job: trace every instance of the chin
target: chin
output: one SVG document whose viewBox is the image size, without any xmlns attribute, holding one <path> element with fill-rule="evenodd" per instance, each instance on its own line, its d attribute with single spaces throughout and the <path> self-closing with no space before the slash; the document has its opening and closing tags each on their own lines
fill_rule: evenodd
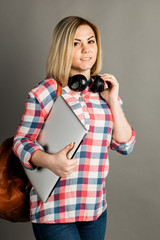
<svg viewBox="0 0 160 240">
<path fill-rule="evenodd" d="M 84 71 L 91 70 L 94 64 L 86 64 L 85 66 L 81 67 L 81 70 Z"/>
</svg>

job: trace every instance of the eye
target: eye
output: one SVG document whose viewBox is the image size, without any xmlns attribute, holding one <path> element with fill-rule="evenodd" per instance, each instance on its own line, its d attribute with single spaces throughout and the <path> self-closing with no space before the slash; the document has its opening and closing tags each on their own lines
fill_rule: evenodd
<svg viewBox="0 0 160 240">
<path fill-rule="evenodd" d="M 79 42 L 74 42 L 74 46 L 79 46 Z"/>
<path fill-rule="evenodd" d="M 94 44 L 95 42 L 95 40 L 93 39 L 91 40 L 89 40 L 88 43 L 90 44 Z"/>
</svg>

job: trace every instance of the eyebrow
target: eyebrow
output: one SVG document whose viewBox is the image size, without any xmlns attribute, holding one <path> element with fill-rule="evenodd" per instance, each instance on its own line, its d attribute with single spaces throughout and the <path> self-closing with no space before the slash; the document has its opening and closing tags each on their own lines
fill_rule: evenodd
<svg viewBox="0 0 160 240">
<path fill-rule="evenodd" d="M 88 40 L 92 39 L 90 38 L 95 38 L 95 36 L 92 36 L 87 39 Z M 81 39 L 75 39 L 73 40 L 80 41 L 81 41 Z"/>
</svg>

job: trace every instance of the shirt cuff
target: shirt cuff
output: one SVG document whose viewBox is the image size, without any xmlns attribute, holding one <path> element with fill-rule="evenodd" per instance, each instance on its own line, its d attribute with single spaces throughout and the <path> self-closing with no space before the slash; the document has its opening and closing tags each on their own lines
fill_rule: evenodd
<svg viewBox="0 0 160 240">
<path fill-rule="evenodd" d="M 111 142 L 110 148 L 113 150 L 114 150 L 122 154 L 126 155 L 130 153 L 132 151 L 135 144 L 136 138 L 134 129 L 132 127 L 132 131 L 131 138 L 126 142 L 124 142 L 120 143 L 112 139 Z"/>
<path fill-rule="evenodd" d="M 30 160 L 32 155 L 35 151 L 40 150 L 44 151 L 43 147 L 37 142 L 38 141 L 33 142 L 27 139 L 21 139 L 20 141 L 17 139 L 16 138 L 13 146 L 13 150 L 18 157 L 21 161 L 22 165 L 26 168 L 31 170 L 35 169 L 35 166 L 30 163 Z"/>
</svg>

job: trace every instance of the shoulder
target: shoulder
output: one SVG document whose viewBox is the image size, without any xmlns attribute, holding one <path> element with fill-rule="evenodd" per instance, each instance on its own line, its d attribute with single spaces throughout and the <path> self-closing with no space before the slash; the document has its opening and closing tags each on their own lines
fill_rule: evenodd
<svg viewBox="0 0 160 240">
<path fill-rule="evenodd" d="M 27 102 L 32 101 L 40 106 L 40 107 L 44 112 L 44 116 L 46 117 L 50 110 L 53 105 L 54 101 L 56 97 L 57 91 L 57 83 L 55 79 L 45 79 L 37 84 L 28 94 Z"/>
<path fill-rule="evenodd" d="M 49 79 L 46 79 L 40 82 L 31 90 L 32 94 L 34 94 L 36 98 L 41 99 L 46 98 L 47 95 L 52 95 L 50 96 L 54 97 L 54 94 L 56 98 L 57 84 L 57 83 L 55 79 L 47 78 Z"/>
</svg>

